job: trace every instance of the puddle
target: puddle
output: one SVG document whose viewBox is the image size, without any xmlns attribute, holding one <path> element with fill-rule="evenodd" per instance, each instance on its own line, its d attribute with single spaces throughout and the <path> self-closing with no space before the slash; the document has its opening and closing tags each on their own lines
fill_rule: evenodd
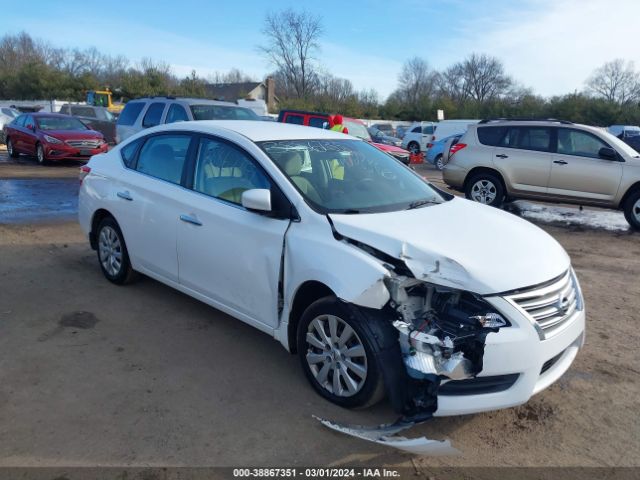
<svg viewBox="0 0 640 480">
<path fill-rule="evenodd" d="M 77 179 L 0 179 L 0 223 L 25 223 L 37 221 L 58 220 L 69 220 L 77 218 L 79 183 Z"/>
</svg>

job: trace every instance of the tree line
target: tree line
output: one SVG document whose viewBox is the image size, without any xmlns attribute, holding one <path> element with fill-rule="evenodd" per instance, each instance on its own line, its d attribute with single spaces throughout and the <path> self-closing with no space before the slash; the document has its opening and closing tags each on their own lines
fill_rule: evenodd
<svg viewBox="0 0 640 480">
<path fill-rule="evenodd" d="M 433 69 L 425 59 L 417 57 L 406 60 L 399 75 L 397 88 L 382 102 L 376 90 L 357 90 L 350 80 L 335 76 L 322 65 L 320 43 L 324 30 L 321 17 L 288 9 L 267 14 L 263 26 L 264 41 L 258 48 L 270 65 L 281 108 L 296 108 L 339 113 L 360 118 L 380 118 L 402 120 L 435 120 L 437 110 L 443 109 L 447 118 L 550 117 L 597 125 L 623 124 L 640 124 L 640 75 L 631 62 L 615 59 L 595 70 L 579 91 L 547 98 L 520 84 L 507 73 L 501 61 L 489 55 L 474 53 L 440 71 Z M 237 69 L 203 77 L 194 72 L 180 79 L 168 63 L 145 58 L 135 64 L 122 55 L 107 55 L 94 48 L 83 49 L 59 48 L 23 32 L 16 35 L 5 35 L 0 41 L 0 98 L 20 100 L 41 99 L 84 100 L 86 91 L 108 87 L 124 100 L 150 95 L 166 95 L 206 97 L 206 84 L 233 83 L 257 80 Z"/>
</svg>

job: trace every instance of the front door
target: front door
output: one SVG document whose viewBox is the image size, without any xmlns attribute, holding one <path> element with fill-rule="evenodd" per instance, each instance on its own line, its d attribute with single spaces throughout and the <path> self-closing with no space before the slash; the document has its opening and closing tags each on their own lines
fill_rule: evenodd
<svg viewBox="0 0 640 480">
<path fill-rule="evenodd" d="M 553 161 L 549 185 L 549 194 L 607 202 L 612 201 L 616 196 L 621 181 L 623 164 L 619 161 L 600 158 L 599 152 L 602 147 L 611 147 L 596 136 L 586 131 L 564 127 L 558 128 L 557 141 L 557 151 L 553 156 Z"/>
<path fill-rule="evenodd" d="M 191 191 L 184 190 L 182 194 L 183 203 L 190 205 L 181 212 L 177 226 L 179 274 L 180 283 L 189 289 L 208 298 L 211 302 L 258 328 L 276 327 L 278 319 L 278 285 L 284 236 L 290 220 L 272 218 L 245 209 L 241 204 L 242 191 L 255 188 L 274 188 L 271 181 L 251 156 L 236 145 L 221 139 L 202 137 L 197 150 Z"/>
</svg>

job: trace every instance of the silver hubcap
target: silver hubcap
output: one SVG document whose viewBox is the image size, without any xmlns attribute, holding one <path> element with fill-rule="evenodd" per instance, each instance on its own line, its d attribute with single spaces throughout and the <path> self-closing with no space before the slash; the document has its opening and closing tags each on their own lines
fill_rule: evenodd
<svg viewBox="0 0 640 480">
<path fill-rule="evenodd" d="M 436 166 L 439 170 L 443 170 L 444 164 L 441 156 L 439 156 L 436 160 Z"/>
<path fill-rule="evenodd" d="M 113 228 L 109 226 L 105 226 L 101 231 L 99 237 L 99 254 L 101 263 L 104 269 L 112 276 L 116 276 L 120 271 L 122 263 L 122 246 L 117 234 Z"/>
<path fill-rule="evenodd" d="M 37 158 L 40 163 L 42 163 L 44 160 L 44 152 L 42 147 L 38 145 L 37 150 Z"/>
<path fill-rule="evenodd" d="M 640 222 L 640 199 L 638 199 L 632 208 L 632 213 L 637 221 Z"/>
<path fill-rule="evenodd" d="M 495 185 L 490 181 L 485 179 L 477 182 L 472 186 L 471 192 L 471 196 L 474 201 L 485 204 L 490 204 L 496 199 L 497 195 L 497 190 Z"/>
<path fill-rule="evenodd" d="M 11 140 L 9 140 L 7 144 L 7 150 L 9 155 L 12 155 L 13 153 L 13 148 Z"/>
<path fill-rule="evenodd" d="M 331 315 L 322 315 L 315 318 L 309 325 L 306 340 L 308 348 L 306 355 L 306 361 L 317 382 L 324 388 L 334 395 L 342 397 L 350 397 L 361 391 L 367 376 L 367 362 L 366 353 L 362 342 L 356 333 L 348 324 L 338 317 Z"/>
<path fill-rule="evenodd" d="M 420 153 L 419 152 L 420 150 L 418 145 L 414 143 L 412 143 L 409 147 L 409 151 L 414 154 Z"/>
</svg>

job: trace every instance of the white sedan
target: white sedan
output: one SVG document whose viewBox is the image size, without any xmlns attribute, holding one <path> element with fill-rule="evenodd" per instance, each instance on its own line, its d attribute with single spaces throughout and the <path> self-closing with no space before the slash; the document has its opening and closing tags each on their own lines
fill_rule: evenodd
<svg viewBox="0 0 640 480">
<path fill-rule="evenodd" d="M 566 253 L 554 239 L 532 224 L 503 211 L 458 198 L 437 189 L 402 164 L 364 141 L 339 133 L 281 123 L 205 121 L 177 123 L 144 130 L 105 154 L 94 156 L 83 169 L 79 203 L 79 221 L 97 255 L 104 277 L 118 285 L 132 281 L 138 272 L 165 283 L 267 333 L 299 357 L 306 377 L 320 396 L 345 407 L 369 406 L 388 394 L 395 409 L 407 418 L 473 413 L 521 404 L 559 378 L 569 368 L 584 340 L 585 313 L 581 290 Z"/>
</svg>

